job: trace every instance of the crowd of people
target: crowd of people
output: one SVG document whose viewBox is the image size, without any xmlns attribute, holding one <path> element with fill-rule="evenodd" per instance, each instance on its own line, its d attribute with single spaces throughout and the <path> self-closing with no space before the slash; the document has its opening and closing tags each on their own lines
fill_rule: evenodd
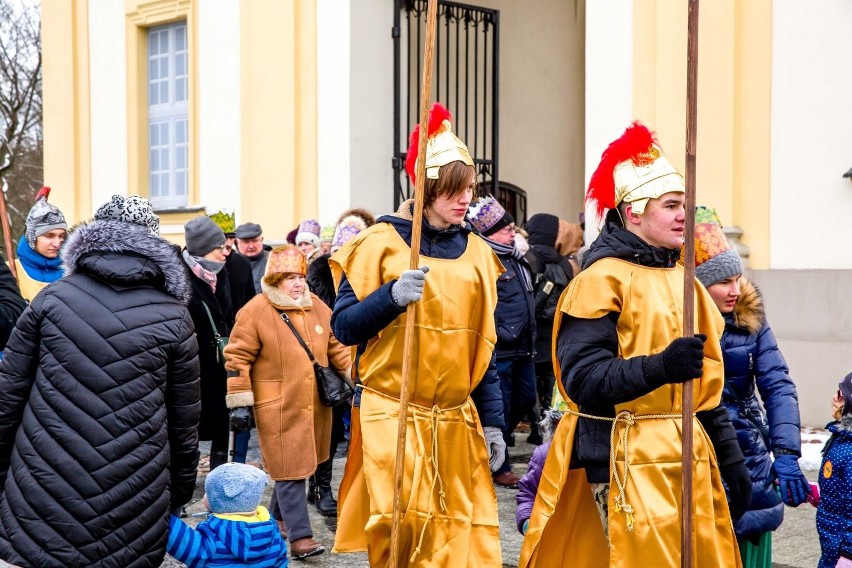
<svg viewBox="0 0 852 568">
<path fill-rule="evenodd" d="M 495 486 L 518 489 L 517 529 L 525 536 L 519 566 L 680 566 L 681 384 L 694 379 L 694 552 L 697 566 L 770 567 L 772 534 L 782 523 L 785 507 L 817 502 L 823 567 L 852 566 L 852 516 L 849 512 L 852 374 L 841 382 L 820 478 L 821 498 L 799 469 L 801 445 L 796 389 L 766 318 L 761 296 L 726 240 L 713 210 L 700 207 L 696 217 L 695 336 L 682 338 L 684 268 L 681 262 L 686 208 L 683 178 L 662 154 L 652 132 L 636 122 L 606 149 L 587 193 L 601 219 L 601 235 L 584 248 L 582 224 L 539 212 L 520 224 L 493 196 L 477 196 L 475 164 L 443 107 L 432 108 L 425 156 L 418 156 L 415 129 L 406 167 L 414 182 L 419 159 L 426 163 L 418 269 L 408 267 L 416 217 L 413 199 L 378 219 L 364 209 L 346 210 L 332 227 L 304 219 L 280 247 L 265 243 L 261 225 L 248 221 L 227 232 L 206 215 L 188 221 L 182 248 L 161 238 L 156 212 L 144 198 L 113 196 L 89 221 L 70 228 L 45 189 L 37 195 L 11 267 L 0 267 L 0 540 L 0 559 L 17 566 L 159 566 L 166 551 L 189 565 L 281 566 L 325 552 L 327 545 L 314 539 L 307 507 L 338 518 L 334 552 L 367 551 L 372 567 L 390 562 L 392 532 L 398 531 L 397 566 L 502 566 Z M 411 366 L 400 523 L 394 527 L 394 475 L 405 356 Z M 193 529 L 182 520 L 198 479 L 199 441 L 210 441 L 204 501 L 211 516 Z M 510 457 L 519 423 L 530 423 L 529 441 L 538 446 L 522 479 L 512 469 Z M 325 368 L 354 391 L 346 404 L 331 404 L 316 377 Z M 349 452 L 339 488 L 332 483 L 332 459 L 346 438 Z M 261 449 L 262 469 L 244 463 L 252 431 Z M 413 318 L 412 353 L 403 349 L 408 318 Z M 269 507 L 261 503 L 271 479 Z"/>
</svg>

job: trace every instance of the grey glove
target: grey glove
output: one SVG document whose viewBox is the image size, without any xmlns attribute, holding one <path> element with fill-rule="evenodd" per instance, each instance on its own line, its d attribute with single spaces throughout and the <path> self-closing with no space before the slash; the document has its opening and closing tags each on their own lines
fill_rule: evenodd
<svg viewBox="0 0 852 568">
<path fill-rule="evenodd" d="M 407 270 L 401 273 L 400 278 L 391 286 L 391 294 L 393 302 L 400 307 L 404 307 L 413 302 L 419 301 L 422 297 L 425 284 L 426 274 L 429 270 L 428 266 L 423 266 L 416 270 Z"/>
<path fill-rule="evenodd" d="M 483 429 L 486 442 L 486 446 L 488 451 L 490 470 L 493 472 L 497 471 L 503 464 L 505 460 L 506 444 L 501 429 L 494 427 L 484 427 Z"/>
</svg>

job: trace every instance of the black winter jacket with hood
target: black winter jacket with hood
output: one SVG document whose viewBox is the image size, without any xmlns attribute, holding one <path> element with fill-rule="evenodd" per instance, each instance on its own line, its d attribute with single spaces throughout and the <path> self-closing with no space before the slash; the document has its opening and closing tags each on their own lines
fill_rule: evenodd
<svg viewBox="0 0 852 568">
<path fill-rule="evenodd" d="M 94 221 L 73 231 L 62 252 L 67 276 L 44 289 L 24 312 L 8 343 L 0 371 L 0 557 L 20 567 L 159 567 L 164 557 L 169 509 L 187 503 L 194 490 L 198 459 L 197 424 L 200 410 L 196 337 L 188 311 L 189 287 L 181 260 L 167 242 L 132 224 L 113 221 Z"/>
<path fill-rule="evenodd" d="M 650 380 L 645 364 L 646 355 L 623 360 L 618 355 L 617 313 L 611 313 L 598 319 L 588 320 L 564 315 L 557 339 L 557 353 L 566 392 L 580 407 L 581 412 L 598 416 L 615 417 L 615 404 L 640 397 L 656 389 L 659 382 L 655 377 Z M 616 210 L 610 210 L 600 236 L 591 245 L 583 260 L 583 269 L 603 258 L 619 258 L 645 267 L 673 267 L 680 255 L 680 251 L 652 247 L 622 226 Z M 609 481 L 611 423 L 579 418 L 571 467 L 585 467 L 589 482 L 603 483 Z M 720 466 L 728 466 L 744 459 L 738 444 L 736 434 L 724 406 L 720 404 L 717 408 L 696 413 L 698 418 L 713 443 Z"/>
</svg>

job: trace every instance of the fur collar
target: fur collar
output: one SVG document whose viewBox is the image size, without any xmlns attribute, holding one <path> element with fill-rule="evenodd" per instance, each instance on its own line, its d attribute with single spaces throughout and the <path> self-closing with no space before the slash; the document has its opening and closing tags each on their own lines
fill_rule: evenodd
<svg viewBox="0 0 852 568">
<path fill-rule="evenodd" d="M 540 431 L 544 442 L 550 441 L 564 413 L 562 411 L 552 408 L 544 411 L 542 420 L 539 423 Z"/>
<path fill-rule="evenodd" d="M 743 276 L 740 281 L 741 292 L 734 307 L 733 316 L 733 324 L 737 327 L 747 332 L 751 335 L 760 331 L 765 323 L 766 319 L 765 312 L 765 307 L 760 293 L 757 287 Z"/>
<path fill-rule="evenodd" d="M 841 430 L 847 431 L 852 431 L 852 414 L 847 414 L 843 416 L 839 422 L 839 426 Z"/>
<path fill-rule="evenodd" d="M 162 238 L 150 234 L 147 228 L 130 223 L 108 220 L 95 220 L 74 229 L 65 242 L 61 254 L 67 276 L 78 272 L 83 258 L 92 254 L 102 253 L 130 254 L 146 259 L 154 264 L 162 274 L 164 281 L 164 291 L 187 305 L 193 292 L 188 277 L 186 268 L 175 246 Z"/>
<path fill-rule="evenodd" d="M 261 281 L 262 292 L 273 306 L 280 310 L 290 310 L 299 309 L 306 310 L 312 308 L 311 292 L 306 284 L 303 295 L 298 299 L 294 299 L 285 293 L 280 289 L 276 287 L 270 286 L 265 282 Z"/>
<path fill-rule="evenodd" d="M 413 210 L 415 203 L 415 199 L 409 199 L 400 204 L 400 205 L 394 216 L 409 221 L 413 221 Z"/>
</svg>

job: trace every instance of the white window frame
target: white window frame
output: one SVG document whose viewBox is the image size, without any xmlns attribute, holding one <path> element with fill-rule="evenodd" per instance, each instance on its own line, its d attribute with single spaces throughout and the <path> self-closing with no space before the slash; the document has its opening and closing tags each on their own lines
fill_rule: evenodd
<svg viewBox="0 0 852 568">
<path fill-rule="evenodd" d="M 189 62 L 187 25 L 185 21 L 148 28 L 146 91 L 148 100 L 148 169 L 149 199 L 154 207 L 158 209 L 184 207 L 188 206 L 189 190 L 189 122 L 188 111 L 189 89 Z M 182 33 L 183 50 L 176 49 L 178 39 Z M 183 74 L 177 75 L 178 64 L 182 62 Z M 168 42 L 164 49 L 163 40 Z M 182 142 L 176 141 L 180 135 Z"/>
</svg>

